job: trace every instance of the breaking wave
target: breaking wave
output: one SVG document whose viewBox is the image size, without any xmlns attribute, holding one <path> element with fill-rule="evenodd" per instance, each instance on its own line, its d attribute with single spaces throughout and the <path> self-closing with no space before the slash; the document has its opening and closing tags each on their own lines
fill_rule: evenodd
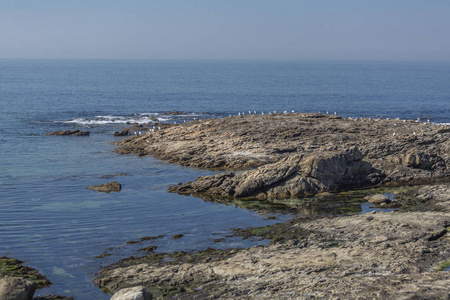
<svg viewBox="0 0 450 300">
<path fill-rule="evenodd" d="M 124 124 L 152 124 L 162 122 L 164 123 L 178 121 L 188 121 L 210 117 L 208 118 L 215 116 L 212 114 L 190 113 L 139 113 L 131 115 L 110 115 L 98 116 L 83 118 L 76 118 L 67 120 L 57 121 L 54 122 L 68 124 L 93 125 L 101 125 Z"/>
</svg>

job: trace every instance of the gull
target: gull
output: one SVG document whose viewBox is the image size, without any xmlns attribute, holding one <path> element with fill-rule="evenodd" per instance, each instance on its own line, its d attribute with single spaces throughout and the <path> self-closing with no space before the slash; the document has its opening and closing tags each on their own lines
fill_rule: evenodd
<svg viewBox="0 0 450 300">
<path fill-rule="evenodd" d="M 256 110 L 255 112 L 254 110 L 254 114 L 257 114 Z"/>
<path fill-rule="evenodd" d="M 248 111 L 249 114 L 251 114 L 251 111 Z"/>
<path fill-rule="evenodd" d="M 394 132 L 393 135 L 394 136 L 397 134 Z"/>
</svg>

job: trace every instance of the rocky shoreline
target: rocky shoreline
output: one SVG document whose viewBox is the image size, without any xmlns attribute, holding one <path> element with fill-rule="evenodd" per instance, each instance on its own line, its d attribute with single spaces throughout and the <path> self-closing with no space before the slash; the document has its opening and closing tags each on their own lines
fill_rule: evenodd
<svg viewBox="0 0 450 300">
<path fill-rule="evenodd" d="M 254 228 L 245 233 L 246 236 L 261 236 L 273 240 L 268 246 L 259 246 L 248 249 L 217 250 L 211 249 L 196 253 L 181 252 L 171 253 L 156 253 L 141 257 L 131 257 L 104 269 L 95 277 L 94 282 L 104 290 L 113 293 L 130 286 L 144 286 L 159 299 L 255 299 L 402 299 L 448 299 L 450 292 L 450 273 L 446 269 L 450 263 L 450 185 L 425 186 L 412 194 L 397 195 L 407 200 L 412 197 L 420 202 L 432 204 L 439 211 L 404 211 L 378 212 L 342 217 L 299 218 L 291 221 L 261 228 Z"/>
<path fill-rule="evenodd" d="M 450 186 L 447 182 L 450 175 L 450 126 L 405 120 L 363 119 L 345 119 L 335 115 L 290 113 L 284 114 L 235 116 L 221 119 L 194 121 L 157 131 L 149 132 L 117 142 L 117 153 L 148 155 L 186 166 L 226 170 L 215 175 L 202 177 L 190 182 L 170 187 L 168 191 L 197 196 L 209 201 L 252 201 L 256 199 L 272 203 L 312 195 L 333 199 L 335 192 L 367 186 L 427 185 L 395 194 L 395 210 L 347 216 L 304 215 L 299 209 L 296 218 L 288 222 L 262 228 L 247 229 L 240 232 L 246 236 L 260 236 L 271 240 L 270 245 L 243 249 L 220 250 L 210 249 L 199 252 L 153 253 L 140 257 L 132 257 L 105 268 L 95 277 L 94 282 L 105 291 L 113 293 L 132 286 L 145 287 L 158 298 L 197 299 L 350 299 L 450 299 L 450 276 L 448 269 L 450 262 Z M 371 195 L 372 202 L 388 204 L 385 195 Z"/>
</svg>

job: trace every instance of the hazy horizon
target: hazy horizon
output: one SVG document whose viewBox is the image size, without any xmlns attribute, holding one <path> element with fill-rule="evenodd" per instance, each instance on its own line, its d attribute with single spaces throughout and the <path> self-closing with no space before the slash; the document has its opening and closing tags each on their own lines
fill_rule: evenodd
<svg viewBox="0 0 450 300">
<path fill-rule="evenodd" d="M 286 61 L 395 61 L 450 62 L 450 1 L 394 1 L 320 0 L 313 1 L 297 0 L 251 0 L 245 1 L 169 0 L 162 2 L 138 0 L 127 1 L 109 0 L 81 0 L 74 2 L 55 0 L 44 0 L 37 2 L 29 0 L 19 0 L 0 4 L 0 38 L 2 42 L 0 49 L 0 59 L 131 59 L 174 60 L 263 60 Z"/>
</svg>

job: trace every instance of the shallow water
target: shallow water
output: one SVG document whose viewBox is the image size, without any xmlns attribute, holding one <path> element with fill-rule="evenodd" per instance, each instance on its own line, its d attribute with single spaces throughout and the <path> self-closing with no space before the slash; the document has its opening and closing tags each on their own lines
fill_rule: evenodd
<svg viewBox="0 0 450 300">
<path fill-rule="evenodd" d="M 345 117 L 430 118 L 432 122 L 450 123 L 450 64 L 402 63 L 275 62 L 139 61 L 78 61 L 0 60 L 0 196 L 0 254 L 20 259 L 49 277 L 54 283 L 51 287 L 36 294 L 58 293 L 74 296 L 78 299 L 106 299 L 110 298 L 92 285 L 92 277 L 99 267 L 127 256 L 140 254 L 137 250 L 154 244 L 158 251 L 196 250 L 212 247 L 243 247 L 266 242 L 229 237 L 231 228 L 268 225 L 289 217 L 277 214 L 279 220 L 267 220 L 266 216 L 249 209 L 251 205 L 215 203 L 165 192 L 169 185 L 187 181 L 214 172 L 171 165 L 149 157 L 139 158 L 133 155 L 120 156 L 114 153 L 112 132 L 123 128 L 126 122 L 144 123 L 155 117 L 164 122 L 182 122 L 198 118 L 219 117 L 250 110 L 260 112 L 294 110 L 302 112 L 335 111 Z M 89 185 L 105 183 L 114 179 L 124 185 L 121 192 L 106 194 L 84 189 Z M 90 137 L 73 137 L 43 136 L 47 132 L 74 128 L 91 131 Z M 126 244 L 147 236 L 165 235 L 160 239 L 134 244 Z M 314 206 L 302 201 L 305 213 L 319 213 Z M 351 206 L 351 213 L 361 213 L 361 202 Z M 161 114 L 173 110 L 182 111 L 178 116 Z M 330 213 L 341 212 L 340 208 L 331 205 Z M 102 176 L 123 173 L 129 175 L 107 178 Z M 171 239 L 174 234 L 183 234 L 182 239 Z M 94 258 L 105 253 L 113 255 L 102 258 Z M 214 243 L 219 238 L 225 238 L 224 242 Z"/>
</svg>

